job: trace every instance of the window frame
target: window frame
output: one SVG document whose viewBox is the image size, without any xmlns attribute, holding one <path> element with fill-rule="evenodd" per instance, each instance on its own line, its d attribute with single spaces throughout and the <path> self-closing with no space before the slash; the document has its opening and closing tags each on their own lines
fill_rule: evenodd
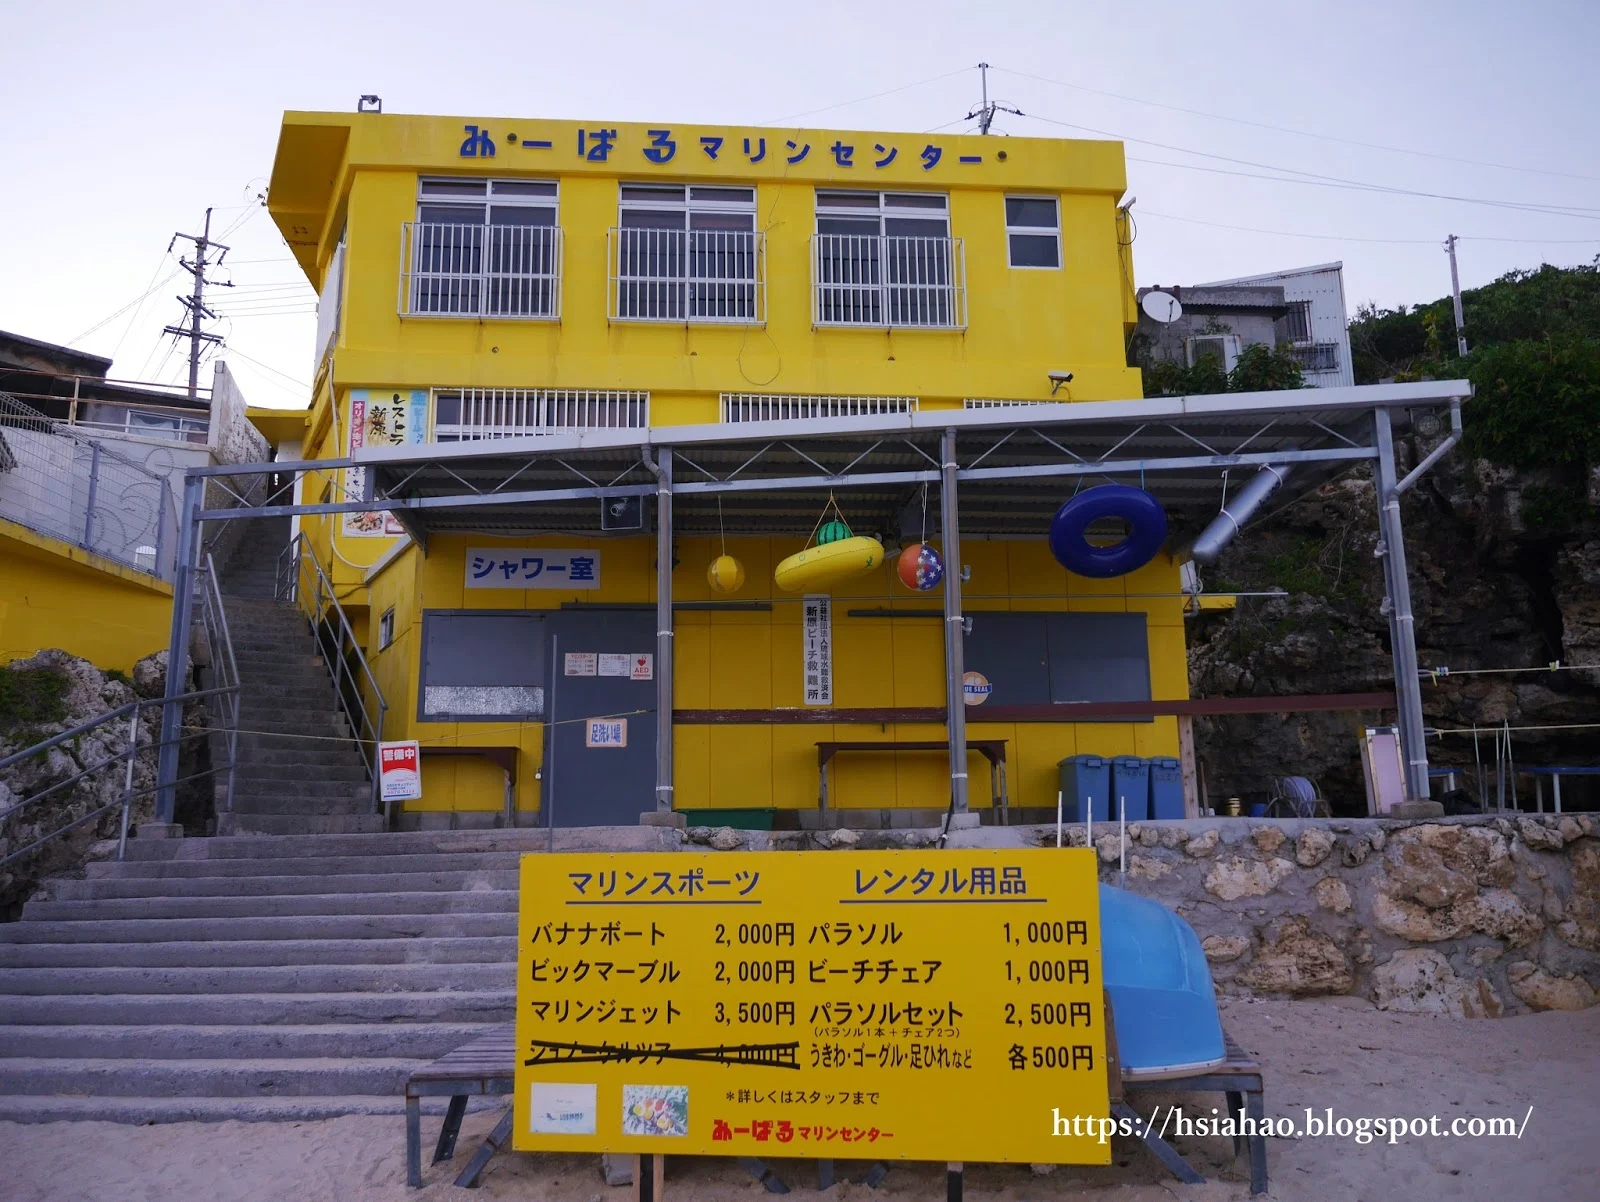
<svg viewBox="0 0 1600 1202">
<path fill-rule="evenodd" d="M 393 645 L 395 638 L 395 606 L 390 605 L 380 616 L 378 626 L 379 643 L 378 648 L 380 652 Z"/>
<path fill-rule="evenodd" d="M 563 228 L 561 224 L 561 190 L 559 178 L 432 174 L 417 174 L 414 217 L 402 230 L 400 315 L 405 318 L 476 320 L 560 321 L 563 276 Z M 494 223 L 496 209 L 549 210 L 549 224 Z M 481 210 L 481 222 L 429 220 L 423 213 L 426 207 Z M 448 239 L 423 241 L 428 229 L 482 229 L 482 236 L 457 246 Z M 428 195 L 429 185 L 482 185 L 477 194 Z M 422 304 L 429 280 L 441 295 L 473 299 L 448 301 L 436 308 Z M 523 287 L 541 303 L 525 306 L 515 302 Z M 475 269 L 442 266 L 466 259 L 476 264 Z M 540 192 L 495 191 L 498 185 L 513 189 L 546 189 Z M 509 263 L 526 261 L 532 269 L 510 270 Z M 511 231 L 548 230 L 540 237 Z M 428 260 L 441 265 L 432 271 L 421 265 Z"/>
<path fill-rule="evenodd" d="M 877 189 L 814 186 L 811 272 L 813 328 L 923 330 L 933 332 L 958 332 L 967 329 L 964 242 L 954 234 L 949 190 Z M 942 233 L 889 232 L 888 223 L 898 220 L 941 223 Z M 823 231 L 820 224 L 829 219 L 874 222 L 876 231 Z M 836 203 L 844 198 L 858 198 L 861 204 Z M 870 248 L 847 240 L 872 240 Z M 945 320 L 927 320 L 929 313 Z"/>
<path fill-rule="evenodd" d="M 608 321 L 693 325 L 763 326 L 766 322 L 765 232 L 760 228 L 759 191 L 754 184 L 625 179 L 617 183 L 617 220 L 608 235 Z M 696 228 L 696 216 L 748 218 L 745 229 Z M 628 213 L 680 215 L 679 225 L 628 225 Z M 748 194 L 737 199 L 696 196 L 696 192 Z M 662 194 L 628 197 L 629 189 L 648 190 Z M 628 270 L 646 264 L 659 270 L 649 271 Z M 732 312 L 714 312 L 719 306 Z M 678 196 L 664 195 L 671 188 Z"/>
<path fill-rule="evenodd" d="M 1008 270 L 1023 270 L 1058 271 L 1064 270 L 1064 244 L 1060 197 L 1056 195 L 1024 194 L 1005 193 L 1003 197 L 1003 214 Z M 1052 266 L 1036 264 L 1021 264 L 1013 261 L 1012 239 L 1014 235 L 1042 238 L 1053 237 L 1056 250 L 1056 263 Z M 1011 200 L 1026 201 L 1049 201 L 1054 208 L 1055 220 L 1053 227 L 1037 226 L 1012 226 L 1007 205 Z"/>
</svg>

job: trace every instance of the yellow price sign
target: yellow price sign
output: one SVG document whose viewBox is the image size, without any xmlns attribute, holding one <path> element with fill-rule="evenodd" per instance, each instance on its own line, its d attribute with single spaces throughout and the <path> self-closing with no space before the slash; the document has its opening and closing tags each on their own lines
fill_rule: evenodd
<svg viewBox="0 0 1600 1202">
<path fill-rule="evenodd" d="M 520 896 L 514 1146 L 524 1150 L 995 1162 L 1109 1163 L 1110 1148 L 1090 1135 L 1060 1135 L 1054 1118 L 1109 1114 L 1098 898 L 1094 853 L 1086 849 L 684 854 L 542 854 L 523 857 Z"/>
</svg>

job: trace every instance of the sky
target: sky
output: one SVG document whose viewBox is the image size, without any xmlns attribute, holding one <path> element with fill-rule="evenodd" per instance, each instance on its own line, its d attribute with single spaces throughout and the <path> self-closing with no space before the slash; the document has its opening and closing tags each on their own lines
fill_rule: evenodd
<svg viewBox="0 0 1600 1202">
<path fill-rule="evenodd" d="M 1342 260 L 1349 306 L 1425 303 L 1450 289 L 1442 238 L 1457 233 L 1462 287 L 1481 285 L 1513 268 L 1591 262 L 1600 251 L 1600 89 L 1590 61 L 1600 33 L 1596 0 L 1341 0 L 1310 4 L 1081 3 L 1076 0 L 812 0 L 806 4 L 698 3 L 341 3 L 337 0 L 189 3 L 71 1 L 6 8 L 0 63 L 0 328 L 114 357 L 113 377 L 180 381 L 186 353 L 160 331 L 184 315 L 174 296 L 190 283 L 167 246 L 174 232 L 196 233 L 210 205 L 214 235 L 231 247 L 216 300 L 225 357 L 252 403 L 300 408 L 307 400 L 316 300 L 261 205 L 284 109 L 352 110 L 360 93 L 380 94 L 387 112 L 960 132 L 980 99 L 979 61 L 989 62 L 990 97 L 1027 115 L 999 114 L 996 135 L 1123 138 L 1138 234 L 1134 255 L 1139 285 L 1181 284 Z"/>
</svg>

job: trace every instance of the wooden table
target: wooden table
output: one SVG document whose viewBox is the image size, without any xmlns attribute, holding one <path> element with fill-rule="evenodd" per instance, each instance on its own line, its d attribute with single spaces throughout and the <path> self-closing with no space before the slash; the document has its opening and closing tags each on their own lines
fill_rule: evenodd
<svg viewBox="0 0 1600 1202">
<path fill-rule="evenodd" d="M 422 1187 L 421 1160 L 421 1098 L 446 1096 L 450 1099 L 432 1162 L 437 1164 L 452 1157 L 469 1096 L 506 1096 L 514 1091 L 514 1030 L 511 1023 L 494 1027 L 488 1034 L 413 1072 L 406 1084 L 407 1183 L 414 1188 Z M 480 1175 L 496 1151 L 503 1147 L 511 1136 L 513 1111 L 510 1107 L 455 1182 L 457 1187 L 476 1188 Z"/>
<path fill-rule="evenodd" d="M 825 812 L 828 807 L 828 763 L 841 752 L 949 751 L 949 741 L 820 741 L 816 743 L 819 778 L 819 809 Z M 991 789 L 1003 826 L 1009 805 L 1006 779 L 1007 740 L 968 740 L 968 750 L 980 753 L 989 761 L 991 774 Z"/>
</svg>

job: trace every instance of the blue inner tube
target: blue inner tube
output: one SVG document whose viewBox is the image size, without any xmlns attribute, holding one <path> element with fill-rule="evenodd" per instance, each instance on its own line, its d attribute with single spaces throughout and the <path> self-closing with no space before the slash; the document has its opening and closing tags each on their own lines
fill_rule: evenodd
<svg viewBox="0 0 1600 1202">
<path fill-rule="evenodd" d="M 1070 571 L 1084 577 L 1111 578 L 1131 573 L 1149 562 L 1161 548 L 1167 536 L 1167 518 L 1159 501 L 1147 491 L 1126 485 L 1110 484 L 1084 490 L 1063 504 L 1050 523 L 1048 542 L 1054 558 Z M 1085 537 L 1086 530 L 1096 521 L 1112 517 L 1125 520 L 1131 533 L 1122 541 L 1110 546 L 1093 546 Z"/>
</svg>

